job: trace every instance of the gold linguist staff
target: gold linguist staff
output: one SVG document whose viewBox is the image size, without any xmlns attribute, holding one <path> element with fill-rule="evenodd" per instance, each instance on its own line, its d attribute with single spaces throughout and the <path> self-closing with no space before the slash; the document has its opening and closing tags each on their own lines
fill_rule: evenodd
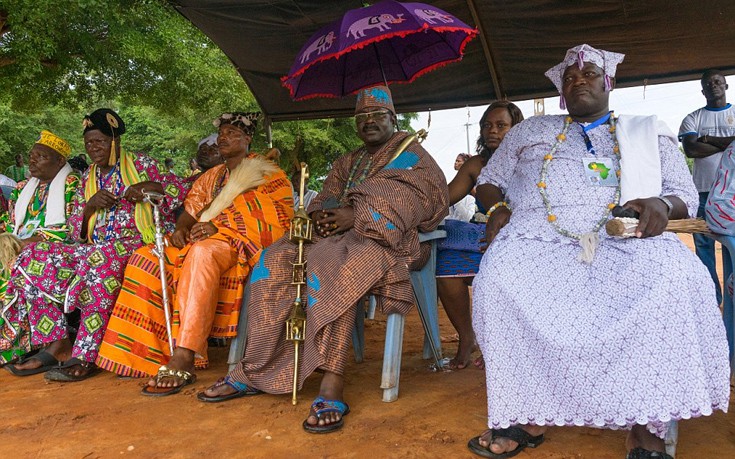
<svg viewBox="0 0 735 459">
<path fill-rule="evenodd" d="M 286 340 L 294 342 L 294 372 L 292 394 L 292 404 L 297 405 L 297 399 L 299 364 L 299 348 L 304 339 L 306 328 L 306 316 L 302 299 L 302 286 L 306 285 L 306 263 L 304 252 L 304 244 L 312 241 L 313 223 L 306 212 L 304 205 L 305 183 L 309 176 L 307 163 L 301 162 L 301 171 L 299 189 L 299 204 L 292 221 L 289 235 L 289 239 L 297 245 L 297 258 L 293 266 L 293 276 L 292 285 L 296 285 L 296 294 L 291 313 L 286 322 Z"/>
</svg>

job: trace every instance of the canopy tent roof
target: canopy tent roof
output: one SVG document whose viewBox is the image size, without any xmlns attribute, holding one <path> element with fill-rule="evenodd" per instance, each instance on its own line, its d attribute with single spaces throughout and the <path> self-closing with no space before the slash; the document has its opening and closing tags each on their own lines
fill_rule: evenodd
<svg viewBox="0 0 735 459">
<path fill-rule="evenodd" d="M 430 0 L 426 2 L 451 13 L 468 24 L 476 26 L 481 34 L 466 47 L 465 59 L 424 75 L 412 83 L 391 85 L 398 112 L 422 111 L 488 104 L 499 98 L 521 100 L 559 95 L 543 73 L 561 60 L 568 48 L 583 43 L 627 54 L 617 73 L 617 86 L 622 87 L 697 79 L 706 68 L 717 68 L 728 74 L 735 73 L 735 3 L 731 0 L 704 0 L 696 2 L 684 0 L 592 0 L 581 2 L 562 0 Z M 232 61 L 248 85 L 265 114 L 275 121 L 352 115 L 355 99 L 315 99 L 293 102 L 279 78 L 287 73 L 302 45 L 321 27 L 337 19 L 347 10 L 362 7 L 362 0 L 173 0 L 174 7 L 215 42 Z"/>
</svg>

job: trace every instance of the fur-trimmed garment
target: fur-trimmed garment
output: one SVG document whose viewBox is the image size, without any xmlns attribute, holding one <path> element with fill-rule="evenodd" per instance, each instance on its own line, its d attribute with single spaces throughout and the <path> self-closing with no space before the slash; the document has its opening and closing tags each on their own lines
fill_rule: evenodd
<svg viewBox="0 0 735 459">
<path fill-rule="evenodd" d="M 309 212 L 320 209 L 329 197 L 342 198 L 342 204 L 354 208 L 354 227 L 343 234 L 322 238 L 315 235 L 313 244 L 306 244 L 307 284 L 305 291 L 307 326 L 298 381 L 299 386 L 317 367 L 342 375 L 347 358 L 358 300 L 368 293 L 377 294 L 384 313 L 408 313 L 414 303 L 409 277 L 410 266 L 421 264 L 421 252 L 418 236 L 419 231 L 432 231 L 448 212 L 448 189 L 442 171 L 428 153 L 414 140 L 395 161 L 388 164 L 406 133 L 396 133 L 383 148 L 369 156 L 361 148 L 338 159 L 327 177 L 322 192 L 310 203 Z M 295 298 L 295 287 L 291 284 L 293 263 L 296 259 L 296 245 L 284 237 L 263 253 L 251 276 L 251 296 L 248 306 L 248 345 L 243 359 L 231 374 L 234 379 L 269 393 L 287 393 L 292 389 L 294 346 L 285 339 L 285 322 Z M 350 178 L 362 177 L 365 169 L 367 178 L 349 187 Z"/>
<path fill-rule="evenodd" d="M 244 284 L 251 269 L 257 262 L 262 250 L 286 232 L 293 214 L 291 185 L 284 172 L 272 162 L 257 155 L 249 155 L 231 172 L 223 164 L 207 171 L 196 180 L 184 204 L 186 212 L 202 221 L 211 221 L 219 232 L 204 240 L 186 245 L 180 250 L 172 246 L 166 248 L 167 275 L 172 309 L 172 333 L 176 345 L 198 352 L 197 367 L 206 367 L 206 344 L 208 336 L 231 337 L 236 335 Z M 132 256 L 126 269 L 122 288 L 101 347 L 97 365 L 122 375 L 138 377 L 155 374 L 160 366 L 168 362 L 169 354 L 164 313 L 162 307 L 158 259 L 151 251 L 152 245 L 140 249 Z"/>
</svg>

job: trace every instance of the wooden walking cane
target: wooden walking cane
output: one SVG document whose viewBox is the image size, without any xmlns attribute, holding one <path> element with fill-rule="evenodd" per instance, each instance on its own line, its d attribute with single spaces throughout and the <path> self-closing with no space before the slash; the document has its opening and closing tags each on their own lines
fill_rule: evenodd
<svg viewBox="0 0 735 459">
<path fill-rule="evenodd" d="M 304 244 L 312 241 L 313 224 L 304 208 L 305 183 L 309 176 L 307 163 L 301 162 L 301 178 L 299 186 L 299 205 L 292 219 L 289 236 L 290 240 L 298 245 L 297 258 L 293 266 L 293 272 L 292 285 L 296 285 L 296 295 L 289 318 L 286 321 L 286 339 L 294 342 L 294 370 L 292 400 L 293 405 L 297 404 L 298 377 L 299 371 L 299 355 L 300 345 L 304 340 L 306 328 L 306 316 L 302 299 L 302 288 L 306 283 L 306 262 L 304 254 Z"/>
</svg>

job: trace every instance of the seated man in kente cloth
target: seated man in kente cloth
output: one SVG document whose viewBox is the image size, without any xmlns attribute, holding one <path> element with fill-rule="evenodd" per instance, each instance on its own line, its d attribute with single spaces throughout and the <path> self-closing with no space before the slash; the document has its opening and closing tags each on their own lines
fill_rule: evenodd
<svg viewBox="0 0 735 459">
<path fill-rule="evenodd" d="M 473 326 L 486 363 L 488 431 L 470 440 L 468 448 L 482 457 L 509 458 L 527 448 L 541 445 L 547 426 L 581 426 L 629 430 L 626 443 L 628 459 L 668 458 L 663 441 L 670 421 L 712 414 L 716 410 L 727 410 L 730 391 L 727 342 L 713 284 L 706 268 L 675 234 L 664 231 L 670 219 L 683 219 L 696 214 L 699 199 L 692 178 L 672 132 L 652 116 L 616 116 L 608 107 L 616 69 L 624 55 L 581 45 L 569 50 L 561 63 L 545 72 L 559 91 L 569 115 L 534 116 L 511 129 L 478 177 L 477 197 L 487 209 L 486 240 L 490 243 L 473 283 Z M 611 237 L 602 229 L 617 204 L 641 214 L 634 237 L 623 239 Z"/>
<path fill-rule="evenodd" d="M 0 280 L 0 303 L 4 303 L 6 291 L 13 263 L 23 247 L 29 243 L 43 241 L 64 241 L 70 232 L 66 221 L 71 214 L 73 198 L 80 184 L 80 178 L 67 162 L 72 150 L 67 141 L 44 129 L 29 152 L 29 169 L 31 176 L 29 180 L 20 182 L 10 195 L 8 211 L 0 216 L 0 232 L 7 233 L 0 242 L 1 263 Z M 26 353 L 27 345 L 20 345 L 20 340 L 28 340 L 28 334 L 17 333 L 17 329 L 0 317 L 0 364 L 5 364 Z M 17 375 L 25 375 L 39 373 L 41 369 L 18 370 L 12 365 L 7 369 Z"/>
<path fill-rule="evenodd" d="M 258 113 L 224 113 L 214 123 L 219 129 L 218 146 L 225 163 L 212 167 L 195 181 L 184 202 L 184 211 L 178 220 L 166 254 L 168 285 L 172 287 L 172 335 L 176 347 L 170 356 L 165 317 L 162 307 L 158 259 L 152 252 L 152 244 L 137 250 L 128 263 L 122 289 L 114 308 L 97 360 L 100 367 L 124 376 L 140 377 L 156 375 L 143 390 L 144 395 L 161 396 L 174 394 L 195 380 L 194 369 L 207 367 L 207 340 L 208 336 L 231 337 L 236 335 L 244 284 L 251 269 L 257 262 L 262 250 L 287 232 L 293 215 L 291 185 L 285 173 L 275 163 L 249 150 L 255 130 Z"/>
<path fill-rule="evenodd" d="M 349 410 L 343 396 L 343 376 L 350 349 L 358 302 L 368 292 L 377 295 L 384 312 L 407 314 L 414 303 L 408 271 L 421 265 L 429 251 L 420 250 L 418 232 L 434 230 L 448 212 L 448 192 L 443 172 L 417 141 L 412 141 L 396 159 L 397 148 L 408 134 L 396 131 L 396 116 L 388 87 L 380 86 L 363 90 L 358 94 L 355 118 L 358 136 L 365 145 L 337 159 L 324 183 L 323 190 L 311 203 L 308 210 L 316 228 L 314 242 L 306 245 L 307 279 L 305 298 L 307 322 L 304 342 L 301 348 L 298 381 L 299 388 L 310 374 L 318 368 L 324 372 L 319 393 L 303 426 L 306 431 L 318 433 L 334 431 L 343 425 L 342 418 Z M 251 296 L 248 306 L 248 343 L 243 359 L 231 373 L 197 397 L 202 401 L 216 402 L 259 393 L 283 394 L 291 392 L 294 372 L 294 345 L 285 339 L 285 322 L 291 311 L 296 289 L 291 284 L 293 271 L 292 264 L 296 259 L 296 245 L 284 237 L 264 252 L 251 277 Z"/>
</svg>

